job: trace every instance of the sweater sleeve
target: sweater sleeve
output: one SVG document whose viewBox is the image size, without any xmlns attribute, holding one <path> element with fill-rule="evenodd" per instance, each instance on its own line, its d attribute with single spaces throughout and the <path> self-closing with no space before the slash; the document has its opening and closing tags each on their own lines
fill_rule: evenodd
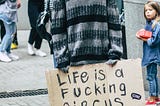
<svg viewBox="0 0 160 106">
<path fill-rule="evenodd" d="M 160 44 L 160 24 L 158 23 L 154 28 L 152 32 L 152 37 L 147 40 L 147 44 L 150 46 L 155 46 Z"/>
<path fill-rule="evenodd" d="M 108 54 L 108 58 L 111 59 L 115 60 L 116 59 L 120 59 L 122 55 L 123 48 L 122 43 L 122 32 L 119 16 L 119 12 L 116 4 L 114 0 L 106 0 L 109 2 L 107 2 L 108 18 L 108 28 L 109 34 L 108 32 L 110 41 L 110 46 Z"/>
<path fill-rule="evenodd" d="M 48 5 L 50 5 L 51 21 L 51 30 L 53 45 L 54 58 L 55 58 L 54 60 L 56 64 L 55 68 L 60 68 L 67 67 L 69 64 L 69 60 L 68 45 L 67 41 L 68 37 L 67 34 L 66 17 L 66 13 L 65 0 L 54 0 Z"/>
</svg>

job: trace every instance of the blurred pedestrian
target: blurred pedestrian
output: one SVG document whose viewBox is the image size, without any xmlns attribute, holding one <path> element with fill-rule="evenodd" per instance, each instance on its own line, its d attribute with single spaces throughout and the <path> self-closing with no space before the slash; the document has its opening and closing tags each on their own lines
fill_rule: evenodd
<svg viewBox="0 0 160 106">
<path fill-rule="evenodd" d="M 107 62 L 107 64 L 113 65 L 114 64 L 121 58 L 123 49 L 122 44 L 122 35 L 120 22 L 119 17 L 119 12 L 115 0 L 66 0 L 68 1 L 62 0 L 50 0 L 49 7 L 50 15 L 51 19 L 51 31 L 53 43 L 53 48 L 55 63 L 55 67 L 58 68 L 64 72 L 68 72 L 68 70 L 69 66 L 73 66 L 96 63 Z"/>
<path fill-rule="evenodd" d="M 144 6 L 144 16 L 146 20 L 146 24 L 145 29 L 146 31 L 151 32 L 151 37 L 149 38 L 144 38 L 140 33 L 137 35 L 136 35 L 138 39 L 142 40 L 143 42 L 143 51 L 142 66 L 146 66 L 147 74 L 147 78 L 149 85 L 149 97 L 146 103 L 146 105 L 154 105 L 157 103 L 155 102 L 160 102 L 160 99 L 158 97 L 159 94 L 158 87 L 157 70 L 157 66 L 160 65 L 160 21 L 160 7 L 157 2 L 152 1 L 148 1 Z M 146 34 L 145 32 L 144 34 Z"/>
<path fill-rule="evenodd" d="M 18 21 L 17 12 L 17 7 L 18 9 L 21 5 L 20 0 L 7 0 L 2 4 L 0 4 L 0 20 L 2 20 L 5 27 L 6 32 L 2 40 L 0 47 L 0 61 L 7 62 L 9 62 L 13 60 L 18 60 L 19 58 L 18 56 L 11 53 L 11 48 L 12 38 L 16 31 L 16 22 Z"/>
<path fill-rule="evenodd" d="M 28 54 L 31 55 L 37 55 L 43 57 L 45 57 L 47 54 L 44 52 L 40 50 L 42 42 L 42 39 L 38 33 L 36 29 L 36 22 L 38 17 L 41 11 L 42 12 L 44 9 L 44 0 L 37 0 L 39 1 L 35 0 L 28 0 L 28 14 L 31 27 L 30 33 L 28 41 Z M 35 47 L 35 52 L 34 50 Z"/>
<path fill-rule="evenodd" d="M 14 34 L 12 39 L 14 40 L 12 40 L 11 49 L 17 49 L 18 48 L 18 44 L 17 33 L 17 27 L 16 29 L 16 33 Z M 0 25 L 1 31 L 0 29 L 1 40 L 1 42 L 6 32 L 5 29 L 4 25 L 2 20 L 0 20 Z"/>
</svg>

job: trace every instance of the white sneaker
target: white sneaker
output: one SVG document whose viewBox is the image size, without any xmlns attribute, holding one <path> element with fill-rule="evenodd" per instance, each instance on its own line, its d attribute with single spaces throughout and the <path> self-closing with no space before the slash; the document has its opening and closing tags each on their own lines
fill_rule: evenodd
<svg viewBox="0 0 160 106">
<path fill-rule="evenodd" d="M 28 54 L 31 55 L 35 55 L 33 48 L 33 46 L 32 45 L 28 43 Z"/>
<path fill-rule="evenodd" d="M 48 55 L 46 53 L 41 51 L 42 50 L 37 49 L 39 50 L 36 50 L 35 54 L 39 56 L 44 57 Z"/>
<path fill-rule="evenodd" d="M 8 56 L 10 59 L 15 60 L 19 60 L 19 56 L 15 55 L 16 54 L 9 53 Z"/>
<path fill-rule="evenodd" d="M 0 61 L 5 62 L 11 62 L 12 61 L 8 56 L 6 53 L 2 52 L 0 52 Z"/>
</svg>

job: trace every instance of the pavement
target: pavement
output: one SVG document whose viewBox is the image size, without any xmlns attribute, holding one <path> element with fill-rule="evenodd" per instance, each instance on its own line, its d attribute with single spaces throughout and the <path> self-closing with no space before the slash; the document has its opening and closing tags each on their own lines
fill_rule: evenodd
<svg viewBox="0 0 160 106">
<path fill-rule="evenodd" d="M 18 49 L 12 50 L 13 53 L 18 55 L 21 59 L 17 61 L 13 61 L 9 63 L 0 62 L 0 106 L 49 106 L 48 94 L 46 92 L 44 93 L 39 90 L 43 90 L 45 91 L 47 90 L 47 86 L 45 76 L 45 71 L 48 70 L 52 70 L 53 68 L 53 62 L 52 55 L 50 55 L 49 45 L 48 47 L 47 41 L 43 40 L 41 50 L 47 53 L 47 57 L 31 56 L 27 54 L 27 42 L 29 34 L 29 30 L 18 30 L 18 40 L 19 44 Z M 145 93 L 147 98 L 147 96 L 148 92 L 146 91 Z M 39 94 L 35 91 L 40 91 L 40 93 Z M 11 96 L 7 96 L 5 95 L 10 95 Z M 28 94 L 25 92 L 29 92 Z"/>
<path fill-rule="evenodd" d="M 9 93 L 13 93 L 17 91 L 26 91 L 28 90 L 33 91 L 39 89 L 47 89 L 46 81 L 45 76 L 45 71 L 48 70 L 52 70 L 53 68 L 53 62 L 52 55 L 50 55 L 50 51 L 47 43 L 44 39 L 42 45 L 41 50 L 47 53 L 47 57 L 31 56 L 27 54 L 27 42 L 29 34 L 29 30 L 20 30 L 16 33 L 18 33 L 18 42 L 19 44 L 18 49 L 16 49 L 12 50 L 13 53 L 18 55 L 21 58 L 17 61 L 13 61 L 9 63 L 0 62 L 0 94 L 4 93 L 5 92 Z M 32 95 L 32 94 L 29 96 L 25 96 L 17 97 L 13 95 L 13 96 L 5 98 L 1 97 L 0 100 L 0 106 L 49 106 L 48 95 L 49 94 L 36 95 Z"/>
</svg>

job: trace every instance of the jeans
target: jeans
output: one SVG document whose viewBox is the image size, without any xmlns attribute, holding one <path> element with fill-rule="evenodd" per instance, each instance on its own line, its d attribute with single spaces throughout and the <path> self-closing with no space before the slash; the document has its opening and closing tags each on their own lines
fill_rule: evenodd
<svg viewBox="0 0 160 106">
<path fill-rule="evenodd" d="M 157 64 L 156 63 L 152 63 L 148 65 L 147 68 L 147 79 L 149 83 L 149 95 L 152 96 L 158 96 L 158 84 L 157 71 Z"/>
<path fill-rule="evenodd" d="M 12 40 L 13 35 L 16 31 L 16 24 L 17 23 L 13 22 L 10 24 L 8 24 L 4 22 L 4 26 L 5 26 L 6 33 L 3 38 L 0 46 L 0 52 L 5 52 L 10 53 Z"/>
</svg>

